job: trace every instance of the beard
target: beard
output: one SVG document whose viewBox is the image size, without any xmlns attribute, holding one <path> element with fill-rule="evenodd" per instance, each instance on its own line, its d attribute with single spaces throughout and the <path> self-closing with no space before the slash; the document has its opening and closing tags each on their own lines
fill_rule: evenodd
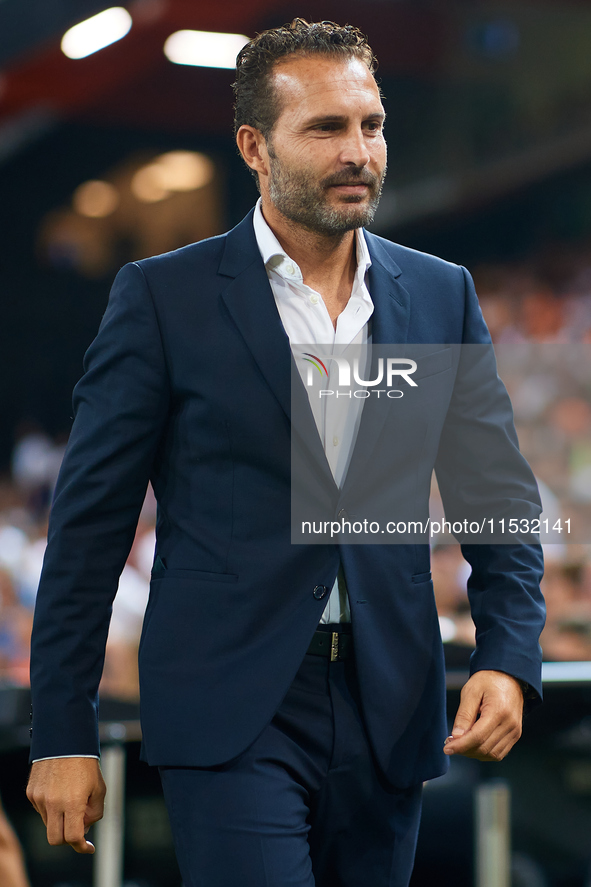
<svg viewBox="0 0 591 887">
<path fill-rule="evenodd" d="M 310 170 L 291 167 L 279 160 L 269 143 L 268 150 L 270 162 L 269 193 L 271 201 L 283 216 L 315 233 L 326 235 L 337 235 L 361 227 L 370 225 L 375 215 L 381 195 L 386 171 L 386 166 L 381 175 L 377 175 L 362 167 L 350 167 L 318 181 Z M 337 185 L 360 184 L 368 185 L 368 195 L 347 195 L 341 198 L 339 205 L 330 205 L 328 198 L 330 187 Z"/>
</svg>

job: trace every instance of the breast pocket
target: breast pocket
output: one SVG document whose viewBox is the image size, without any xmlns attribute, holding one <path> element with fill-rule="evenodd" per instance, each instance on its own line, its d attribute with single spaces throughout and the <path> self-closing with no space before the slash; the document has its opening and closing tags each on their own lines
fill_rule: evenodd
<svg viewBox="0 0 591 887">
<path fill-rule="evenodd" d="M 450 369 L 453 363 L 453 350 L 451 346 L 446 347 L 424 355 L 424 346 L 421 346 L 421 350 L 415 356 L 410 348 L 410 357 L 416 361 L 417 365 L 417 369 L 412 377 L 414 381 L 417 381 L 431 377 Z"/>
</svg>

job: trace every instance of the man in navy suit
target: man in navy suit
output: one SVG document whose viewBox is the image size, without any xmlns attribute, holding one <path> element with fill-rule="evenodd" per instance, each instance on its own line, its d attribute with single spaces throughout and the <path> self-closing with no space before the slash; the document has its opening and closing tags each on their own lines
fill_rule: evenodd
<svg viewBox="0 0 591 887">
<path fill-rule="evenodd" d="M 240 52 L 235 86 L 237 143 L 262 195 L 254 211 L 229 234 L 124 267 L 117 276 L 101 328 L 85 359 L 85 373 L 74 394 L 76 417 L 54 501 L 46 559 L 39 591 L 32 647 L 33 728 L 29 798 L 44 819 L 50 844 L 70 843 L 78 852 L 94 852 L 84 833 L 101 815 L 104 787 L 98 762 L 97 695 L 111 606 L 149 479 L 158 498 L 157 550 L 140 651 L 143 756 L 159 766 L 184 883 L 211 887 L 406 886 L 412 868 L 423 780 L 443 774 L 450 753 L 499 761 L 520 736 L 524 689 L 540 694 L 541 552 L 537 545 L 467 545 L 462 549 L 473 570 L 468 586 L 478 641 L 451 735 L 445 742 L 444 669 L 426 545 L 290 544 L 290 345 L 304 342 L 326 346 L 396 343 L 489 343 L 469 274 L 463 269 L 365 233 L 377 206 L 386 166 L 382 100 L 373 75 L 375 61 L 366 40 L 355 28 L 298 21 L 258 36 Z M 447 407 L 430 417 L 430 432 L 461 455 L 468 428 L 492 434 L 493 451 L 482 488 L 491 505 L 517 499 L 539 512 L 536 486 L 518 451 L 508 398 L 497 378 L 472 393 L 445 355 L 434 353 L 430 370 Z M 358 405 L 339 428 L 317 415 L 315 446 L 333 485 L 335 514 L 345 514 L 349 501 L 347 464 L 373 454 L 371 411 Z M 457 509 L 471 497 L 471 480 L 438 464 L 441 493 Z M 426 491 L 435 460 L 416 481 Z"/>
</svg>

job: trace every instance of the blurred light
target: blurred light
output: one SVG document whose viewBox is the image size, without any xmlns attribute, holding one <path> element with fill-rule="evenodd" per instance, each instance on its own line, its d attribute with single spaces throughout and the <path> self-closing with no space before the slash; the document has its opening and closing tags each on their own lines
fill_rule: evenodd
<svg viewBox="0 0 591 887">
<path fill-rule="evenodd" d="M 236 63 L 236 56 L 249 39 L 245 35 L 188 30 L 183 30 L 173 33 L 166 41 L 164 47 L 164 53 L 171 62 L 178 64 L 209 67 L 233 69 Z"/>
<path fill-rule="evenodd" d="M 208 184 L 212 179 L 215 171 L 213 162 L 203 154 L 187 151 L 173 151 L 162 155 L 154 161 L 138 170 L 131 181 L 131 189 L 135 197 L 143 202 L 157 202 L 168 196 L 173 192 L 181 192 L 195 190 Z"/>
<path fill-rule="evenodd" d="M 214 173 L 214 166 L 211 160 L 201 153 L 186 151 L 172 151 L 160 156 L 156 162 L 160 172 L 160 179 L 163 187 L 172 191 L 188 191 L 203 187 L 212 180 Z"/>
<path fill-rule="evenodd" d="M 61 49 L 67 57 L 74 59 L 83 58 L 123 38 L 129 31 L 132 25 L 132 18 L 124 7 L 112 7 L 72 27 L 64 34 L 61 44 Z"/>
<path fill-rule="evenodd" d="M 131 190 L 135 197 L 140 201 L 148 203 L 157 202 L 171 195 L 170 191 L 161 185 L 160 174 L 160 169 L 157 164 L 152 164 L 143 167 L 135 173 L 131 182 Z"/>
<path fill-rule="evenodd" d="M 9 525 L 0 527 L 0 566 L 16 571 L 17 568 L 26 549 L 27 541 L 27 537 L 25 533 L 18 528 Z"/>
<path fill-rule="evenodd" d="M 591 662 L 586 661 L 568 662 L 544 662 L 542 665 L 542 680 L 544 683 L 557 682 L 591 681 Z"/>
<path fill-rule="evenodd" d="M 111 183 L 95 180 L 91 180 L 79 186 L 74 193 L 73 204 L 76 211 L 81 215 L 92 218 L 103 218 L 112 214 L 119 204 L 119 195 L 117 190 Z"/>
<path fill-rule="evenodd" d="M 451 642 L 456 637 L 457 631 L 454 621 L 450 617 L 440 616 L 439 619 L 440 632 L 443 643 Z"/>
</svg>

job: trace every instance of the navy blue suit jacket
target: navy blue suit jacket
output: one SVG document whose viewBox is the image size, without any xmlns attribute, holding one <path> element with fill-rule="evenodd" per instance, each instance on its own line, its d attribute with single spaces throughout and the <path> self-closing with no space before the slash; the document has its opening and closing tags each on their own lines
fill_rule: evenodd
<svg viewBox="0 0 591 887">
<path fill-rule="evenodd" d="M 441 750 L 446 732 L 443 657 L 426 545 L 290 545 L 290 349 L 254 237 L 251 214 L 230 233 L 126 266 L 118 273 L 100 330 L 85 359 L 85 373 L 74 392 L 75 420 L 54 499 L 46 557 L 38 595 L 32 646 L 33 737 L 31 757 L 97 753 L 97 695 L 112 600 L 132 542 L 148 479 L 158 498 L 157 552 L 163 566 L 154 573 L 140 648 L 141 705 L 144 755 L 151 764 L 208 766 L 226 762 L 242 752 L 272 718 L 298 668 L 327 601 L 312 594 L 316 585 L 332 586 L 341 561 L 349 589 L 358 673 L 367 728 L 378 762 L 392 784 L 405 787 L 444 772 L 447 761 Z M 490 341 L 466 270 L 366 233 L 372 260 L 368 286 L 375 306 L 372 330 L 373 342 L 453 343 Z M 539 633 L 544 620 L 539 586 L 542 560 L 539 547 L 472 545 L 463 550 L 472 568 L 469 590 L 478 641 L 471 668 L 498 669 L 517 676 L 540 691 Z M 485 404 L 454 395 L 454 372 L 448 368 L 450 405 L 438 433 L 461 437 L 463 422 L 489 422 Z M 509 402 L 500 381 L 487 396 L 494 407 L 497 443 L 519 461 Z M 362 423 L 356 447 L 370 457 L 373 431 Z M 461 478 L 442 478 L 441 487 L 461 489 Z M 526 495 L 538 503 L 534 479 Z M 339 504 L 346 506 L 346 483 Z"/>
</svg>

